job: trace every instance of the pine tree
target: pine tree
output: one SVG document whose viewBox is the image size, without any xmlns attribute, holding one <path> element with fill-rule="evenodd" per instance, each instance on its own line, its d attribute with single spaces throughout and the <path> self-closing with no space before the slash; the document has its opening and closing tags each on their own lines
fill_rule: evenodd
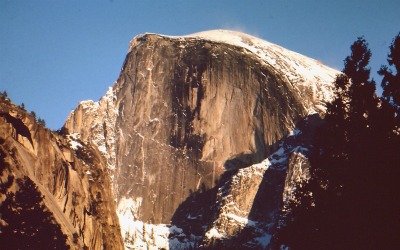
<svg viewBox="0 0 400 250">
<path fill-rule="evenodd" d="M 380 148 L 378 157 L 381 159 L 380 164 L 385 167 L 383 172 L 379 176 L 377 204 L 381 204 L 380 208 L 381 214 L 381 228 L 380 233 L 385 236 L 385 241 L 389 243 L 396 248 L 400 250 L 400 242 L 398 239 L 398 232 L 400 232 L 400 199 L 393 199 L 394 191 L 398 189 L 396 185 L 398 176 L 400 176 L 400 115 L 400 32 L 394 39 L 389 48 L 390 50 L 387 61 L 394 69 L 393 70 L 386 66 L 382 66 L 378 73 L 383 76 L 381 85 L 383 89 L 382 102 L 382 111 L 377 123 L 377 127 L 381 128 L 381 133 L 378 135 L 384 140 L 380 140 L 377 146 Z"/>
<path fill-rule="evenodd" d="M 42 125 L 44 128 L 46 125 L 46 123 L 44 119 L 40 118 L 39 117 L 37 121 L 38 123 L 38 124 Z"/>
<path fill-rule="evenodd" d="M 0 99 L 4 101 L 7 99 L 8 95 L 6 91 L 2 91 L 4 92 L 0 92 Z"/>
<path fill-rule="evenodd" d="M 37 118 L 37 117 L 35 112 L 33 111 L 31 111 L 31 114 L 36 122 Z"/>
<path fill-rule="evenodd" d="M 375 83 L 370 78 L 370 70 L 368 66 L 371 53 L 364 38 L 359 38 L 351 47 L 352 54 L 345 59 L 344 75 L 338 76 L 335 82 L 336 89 L 334 101 L 327 105 L 328 110 L 323 124 L 317 132 L 314 153 L 310 156 L 311 166 L 311 180 L 295 191 L 296 202 L 289 204 L 287 208 L 286 226 L 278 234 L 278 243 L 290 246 L 294 249 L 354 249 L 396 247 L 400 242 L 395 240 L 399 231 L 399 200 L 392 197 L 397 177 L 400 159 L 397 155 L 400 148 L 395 144 L 393 129 L 394 112 L 388 107 L 387 102 L 380 101 L 375 94 Z"/>
<path fill-rule="evenodd" d="M 318 129 L 316 133 L 315 148 L 309 158 L 311 162 L 311 166 L 310 173 L 311 177 L 308 182 L 297 188 L 294 194 L 297 202 L 291 202 L 287 207 L 287 212 L 285 220 L 286 224 L 277 235 L 279 244 L 287 245 L 294 249 L 333 249 L 342 247 L 344 243 L 337 240 L 339 237 L 343 242 L 345 234 L 342 234 L 341 229 L 345 223 L 344 217 L 339 215 L 343 210 L 344 203 L 342 198 L 343 188 L 343 181 L 346 177 L 346 173 L 349 157 L 347 153 L 349 146 L 349 135 L 348 131 L 350 122 L 350 89 L 351 81 L 346 75 L 342 74 L 337 76 L 335 83 L 335 99 L 327 105 L 327 113 L 325 117 L 323 126 Z"/>
<path fill-rule="evenodd" d="M 0 180 L 1 178 L 0 185 L 0 196 L 2 196 L 6 195 L 12 185 L 14 180 L 14 176 L 12 175 L 8 175 L 7 177 L 6 173 L 9 169 L 9 165 L 6 161 L 5 159 L 7 154 L 1 147 L 0 149 Z M 4 140 L 0 138 L 0 144 L 4 143 Z M 7 181 L 2 181 L 5 179 L 7 179 Z"/>
<path fill-rule="evenodd" d="M 378 100 L 375 94 L 375 84 L 374 80 L 370 80 L 370 69 L 368 66 L 371 56 L 371 52 L 368 48 L 368 44 L 364 38 L 360 37 L 351 47 L 352 54 L 345 59 L 345 66 L 342 73 L 346 74 L 351 80 L 351 84 L 349 90 L 350 107 L 349 108 L 349 117 L 352 124 L 351 128 L 354 130 L 350 132 L 358 138 L 349 138 L 352 139 L 359 140 L 366 136 L 360 133 L 366 132 L 366 128 L 371 126 L 371 121 L 377 110 L 378 104 Z"/>
<path fill-rule="evenodd" d="M 393 104 L 398 112 L 400 108 L 400 33 L 394 38 L 390 48 L 390 52 L 387 59 L 389 66 L 383 65 L 378 72 L 378 74 L 383 76 L 381 85 L 383 89 L 383 98 Z M 393 70 L 388 67 L 395 66 Z"/>
<path fill-rule="evenodd" d="M 336 81 L 336 98 L 328 107 L 325 124 L 321 129 L 316 145 L 322 154 L 315 157 L 313 164 L 315 165 L 314 178 L 325 184 L 325 188 L 319 190 L 315 185 L 313 191 L 319 194 L 317 204 L 323 215 L 319 219 L 317 226 L 324 241 L 322 246 L 326 247 L 345 248 L 357 247 L 357 245 L 363 244 L 362 240 L 369 234 L 369 230 L 364 227 L 365 212 L 364 208 L 369 205 L 366 198 L 371 194 L 368 185 L 371 175 L 371 164 L 366 160 L 368 155 L 371 155 L 371 132 L 372 120 L 377 111 L 378 102 L 375 96 L 375 83 L 370 79 L 370 70 L 368 66 L 371 54 L 365 39 L 360 37 L 351 45 L 351 55 L 345 59 L 343 72 L 346 76 L 338 77 Z"/>
</svg>

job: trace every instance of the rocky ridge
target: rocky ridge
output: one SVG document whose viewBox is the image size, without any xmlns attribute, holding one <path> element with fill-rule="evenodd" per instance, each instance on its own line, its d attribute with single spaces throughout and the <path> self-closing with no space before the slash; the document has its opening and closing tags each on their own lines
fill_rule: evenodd
<svg viewBox="0 0 400 250">
<path fill-rule="evenodd" d="M 123 245 L 118 218 L 115 212 L 115 207 L 111 190 L 109 176 L 105 168 L 105 163 L 93 145 L 84 143 L 71 136 L 63 136 L 49 130 L 37 123 L 35 118 L 23 109 L 13 104 L 7 99 L 1 99 L 0 104 L 0 149 L 3 162 L 7 167 L 2 174 L 1 184 L 5 183 L 9 176 L 13 176 L 15 179 L 27 177 L 37 185 L 40 192 L 44 197 L 44 203 L 46 207 L 54 216 L 62 231 L 67 237 L 68 249 L 122 249 Z M 18 185 L 14 184 L 11 191 L 18 190 Z M 0 198 L 4 199 L 3 193 Z"/>
<path fill-rule="evenodd" d="M 311 115 L 325 112 L 324 103 L 332 98 L 332 83 L 337 72 L 314 60 L 254 37 L 238 32 L 219 30 L 199 33 L 183 37 L 174 37 L 155 34 L 138 35 L 132 41 L 120 75 L 115 84 L 99 102 L 86 101 L 79 104 L 78 108 L 69 115 L 65 127 L 85 143 L 96 146 L 99 153 L 107 164 L 126 248 L 155 248 L 159 247 L 176 249 L 203 246 L 226 246 L 238 242 L 249 247 L 267 246 L 283 201 L 289 197 L 293 183 L 307 175 L 306 147 L 295 147 L 285 141 L 297 136 L 289 136 L 299 122 Z M 190 202 L 201 208 L 196 212 L 191 210 Z M 257 202 L 260 197 L 269 197 L 267 202 Z M 252 240 L 244 240 L 250 234 Z"/>
</svg>

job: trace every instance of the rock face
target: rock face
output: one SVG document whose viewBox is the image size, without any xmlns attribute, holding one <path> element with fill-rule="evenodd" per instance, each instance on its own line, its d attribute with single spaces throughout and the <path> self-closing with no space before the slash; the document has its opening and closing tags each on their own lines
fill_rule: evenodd
<svg viewBox="0 0 400 250">
<path fill-rule="evenodd" d="M 286 200 L 291 199 L 296 184 L 309 178 L 308 173 L 309 163 L 307 159 L 310 145 L 309 140 L 312 136 L 308 131 L 310 119 L 306 118 L 302 123 L 307 125 L 302 127 L 305 132 L 296 128 L 294 132 L 280 142 L 277 150 L 261 163 L 233 171 L 226 171 L 220 183 L 213 189 L 193 194 L 177 210 L 172 221 L 173 225 L 182 228 L 184 236 L 192 242 L 192 247 L 201 247 L 209 249 L 267 249 L 279 224 Z M 178 249 L 183 245 L 182 249 L 189 249 L 182 243 L 171 242 L 171 249 Z M 180 238 L 174 235 L 169 236 L 174 239 Z M 193 234 L 197 237 L 187 237 Z"/>
<path fill-rule="evenodd" d="M 111 86 L 104 97 L 99 102 L 87 101 L 81 102 L 77 109 L 68 117 L 65 126 L 67 128 L 82 140 L 94 146 L 105 161 L 107 170 L 109 174 L 112 184 L 116 186 L 115 177 L 116 160 L 115 139 L 116 139 L 115 122 L 118 115 L 118 111 L 115 105 L 116 100 Z M 112 186 L 112 190 L 114 190 L 115 186 Z M 79 130 L 79 134 L 75 132 Z"/>
<path fill-rule="evenodd" d="M 79 142 L 70 137 L 61 136 L 46 129 L 35 121 L 33 117 L 24 110 L 13 104 L 8 99 L 3 99 L 0 103 L 0 147 L 3 163 L 9 167 L 2 173 L 2 185 L 9 175 L 19 178 L 28 177 L 38 186 L 39 190 L 44 197 L 44 202 L 46 206 L 52 213 L 63 232 L 68 238 L 69 249 L 123 249 L 123 244 L 121 236 L 119 223 L 111 191 L 110 181 L 102 157 L 94 150 L 92 145 Z M 0 200 L 4 199 L 4 194 L 0 194 Z"/>
<path fill-rule="evenodd" d="M 269 236 L 258 231 L 268 232 L 268 224 L 275 218 L 283 199 L 284 186 L 289 159 L 287 148 L 282 148 L 282 142 L 294 129 L 298 122 L 313 113 L 323 113 L 325 109 L 324 103 L 332 98 L 332 83 L 337 72 L 314 60 L 248 35 L 229 31 L 210 31 L 183 37 L 173 37 L 154 34 L 139 35 L 132 40 L 118 80 L 99 102 L 86 101 L 79 104 L 78 108 L 69 115 L 65 127 L 87 145 L 94 145 L 111 178 L 112 192 L 117 205 L 126 247 L 141 248 L 133 241 L 140 240 L 144 244 L 157 241 L 155 236 L 146 240 L 145 227 L 156 231 L 150 224 L 168 224 L 172 221 L 185 227 L 187 237 L 195 240 L 183 247 L 193 247 L 197 244 L 212 245 L 211 238 L 223 239 L 251 227 L 259 239 L 248 244 L 256 246 L 265 246 Z M 190 201 L 196 202 L 200 198 L 220 205 L 209 207 L 207 202 L 199 206 L 214 212 L 210 214 L 199 214 L 197 222 L 190 208 L 184 206 Z M 270 194 L 275 200 L 267 204 L 254 205 L 260 194 L 259 190 L 276 185 Z M 185 218 L 193 218 L 193 223 L 201 225 L 199 230 L 192 230 L 181 220 Z M 286 154 L 281 163 L 272 164 L 271 154 L 277 156 L 279 152 Z M 129 228 L 138 221 L 142 228 L 140 237 Z M 174 242 L 172 234 L 179 235 L 181 231 L 169 228 L 170 242 Z M 237 226 L 227 225 L 227 221 L 238 221 Z M 297 177 L 291 176 L 286 183 L 292 183 Z M 289 154 L 300 152 L 293 146 Z M 251 219 L 253 214 L 261 226 Z M 268 157 L 269 161 L 256 165 Z M 300 167 L 290 173 L 299 173 Z M 236 208 L 241 211 L 236 213 L 231 212 Z"/>
</svg>

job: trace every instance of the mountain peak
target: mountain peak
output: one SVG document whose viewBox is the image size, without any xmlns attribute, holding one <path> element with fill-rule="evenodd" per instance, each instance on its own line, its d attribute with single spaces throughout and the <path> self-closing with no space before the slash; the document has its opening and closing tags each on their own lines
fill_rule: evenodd
<svg viewBox="0 0 400 250">
<path fill-rule="evenodd" d="M 285 78 L 297 89 L 303 93 L 302 89 L 307 89 L 308 94 L 312 96 L 312 98 L 316 102 L 308 109 L 308 113 L 325 112 L 325 103 L 333 100 L 333 80 L 340 72 L 327 66 L 316 60 L 251 35 L 237 31 L 220 29 L 200 32 L 183 36 L 172 36 L 149 33 L 137 36 L 132 40 L 129 52 L 136 46 L 140 45 L 146 40 L 146 36 L 153 36 L 164 39 L 167 38 L 181 43 L 181 48 L 185 49 L 185 41 L 208 41 L 216 43 L 225 44 L 241 48 L 242 54 L 247 54 L 257 60 L 261 64 Z"/>
<path fill-rule="evenodd" d="M 324 113 L 325 105 L 333 96 L 333 81 L 338 72 L 312 59 L 250 35 L 235 31 L 223 30 L 212 30 L 179 37 L 146 33 L 135 37 L 132 41 L 118 80 L 98 102 L 84 101 L 71 113 L 59 135 L 44 131 L 38 134 L 34 125 L 24 120 L 13 124 L 10 112 L 0 115 L 0 128 L 8 133 L 0 133 L 0 139 L 19 150 L 18 154 L 9 154 L 9 162 L 23 162 L 24 166 L 12 166 L 11 171 L 24 168 L 23 172 L 47 190 L 43 191 L 53 204 L 63 204 L 60 210 L 50 209 L 61 218 L 71 243 L 77 238 L 80 245 L 95 249 L 104 244 L 113 245 L 115 249 L 123 249 L 118 220 L 126 249 L 162 248 L 167 249 L 187 249 L 217 245 L 228 248 L 239 242 L 257 249 L 268 247 L 282 202 L 290 198 L 292 183 L 306 175 L 307 146 L 301 143 L 307 132 L 300 125 L 318 117 L 315 113 Z M 32 135 L 29 143 L 20 127 Z M 107 239 L 104 234 L 118 236 Z M 27 156 L 12 161 L 18 155 Z M 80 236 L 74 232 L 84 232 Z"/>
</svg>

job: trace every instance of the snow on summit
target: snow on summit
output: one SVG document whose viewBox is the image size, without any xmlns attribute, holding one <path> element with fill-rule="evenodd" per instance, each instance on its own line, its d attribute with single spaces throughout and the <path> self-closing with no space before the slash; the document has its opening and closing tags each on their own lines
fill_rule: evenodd
<svg viewBox="0 0 400 250">
<path fill-rule="evenodd" d="M 275 60 L 280 56 L 289 57 L 294 61 L 300 64 L 308 64 L 308 66 L 318 66 L 323 68 L 331 70 L 329 67 L 325 66 L 316 60 L 307 57 L 298 53 L 289 50 L 264 40 L 251 35 L 236 31 L 226 30 L 212 30 L 200 32 L 185 36 L 186 37 L 192 37 L 218 42 L 225 43 L 245 48 L 254 53 L 258 55 L 272 65 L 276 64 Z"/>
<path fill-rule="evenodd" d="M 227 44 L 239 47 L 245 49 L 245 53 L 251 54 L 260 60 L 261 64 L 263 64 L 271 70 L 279 74 L 289 82 L 301 94 L 306 88 L 308 94 L 310 94 L 315 102 L 312 106 L 308 105 L 307 109 L 309 114 L 317 112 L 325 112 L 326 109 L 325 104 L 333 99 L 333 83 L 336 77 L 340 72 L 327 66 L 316 60 L 292 51 L 254 36 L 237 31 L 227 30 L 210 30 L 182 36 L 172 36 L 150 33 L 146 33 L 146 35 L 155 35 L 172 39 L 176 39 L 183 41 L 186 39 L 193 39 L 206 40 L 214 42 Z M 143 37 L 143 34 L 136 37 Z M 185 48 L 185 45 L 180 48 Z"/>
<path fill-rule="evenodd" d="M 301 86 L 311 86 L 314 99 L 324 102 L 331 101 L 333 97 L 333 82 L 336 76 L 340 72 L 322 64 L 318 61 L 269 42 L 264 40 L 241 32 L 228 30 L 211 30 L 192 34 L 184 37 L 189 37 L 213 41 L 232 45 L 244 48 L 251 52 L 260 58 L 262 62 L 282 72 L 286 72 L 287 79 L 296 87 Z M 317 108 L 324 111 L 325 109 L 324 104 L 322 103 Z M 317 110 L 309 110 L 310 114 Z"/>
</svg>

